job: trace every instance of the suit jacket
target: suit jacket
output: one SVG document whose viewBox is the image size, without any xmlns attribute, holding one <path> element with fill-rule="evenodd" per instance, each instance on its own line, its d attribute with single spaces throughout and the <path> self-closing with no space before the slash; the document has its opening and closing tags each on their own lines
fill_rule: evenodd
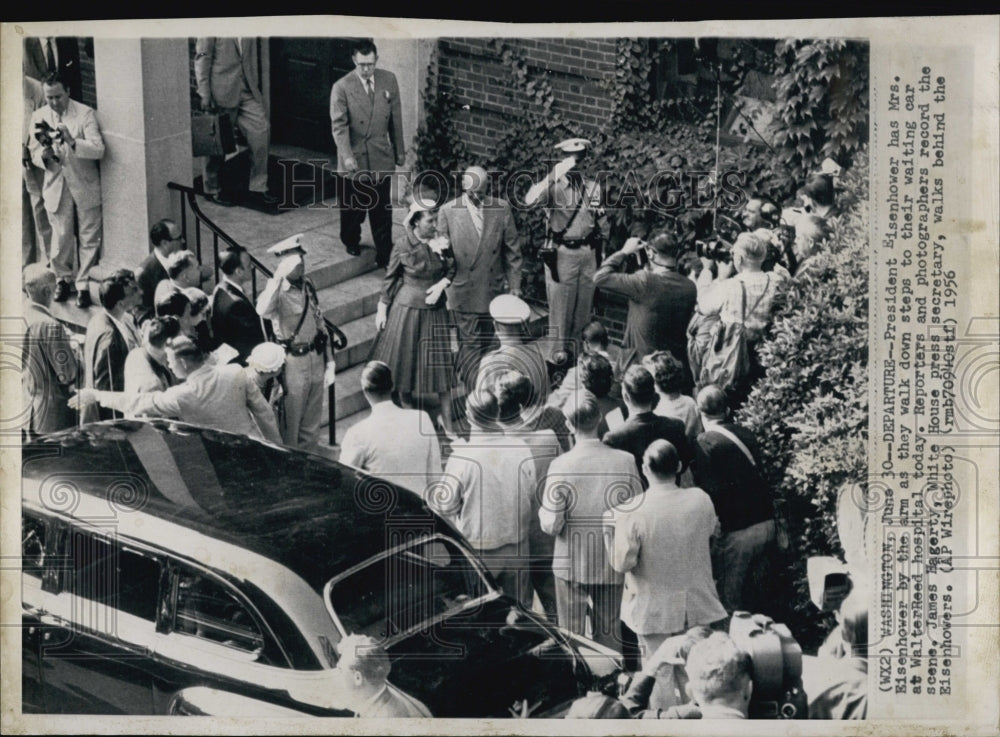
<svg viewBox="0 0 1000 737">
<path fill-rule="evenodd" d="M 552 461 L 546 477 L 542 505 L 538 513 L 542 529 L 556 538 L 552 566 L 555 577 L 580 583 L 597 584 L 622 584 L 623 576 L 612 568 L 604 541 L 604 515 L 617 503 L 623 503 L 643 490 L 633 460 L 628 453 L 605 446 L 597 439 L 584 438 L 579 440 L 572 450 Z"/>
<path fill-rule="evenodd" d="M 393 172 L 396 166 L 404 163 L 405 150 L 403 134 L 401 105 L 398 83 L 394 74 L 377 68 L 374 72 L 374 101 L 370 100 L 364 85 L 356 71 L 351 71 L 334 83 L 331 91 L 330 110 L 333 138 L 337 150 L 338 170 L 341 174 L 349 172 L 344 162 L 347 157 L 353 156 L 360 171 L 372 171 L 385 175 Z"/>
<path fill-rule="evenodd" d="M 340 461 L 363 469 L 411 490 L 424 497 L 429 485 L 439 480 L 442 466 L 439 443 L 430 418 L 421 410 L 399 408 L 390 401 L 378 403 L 372 407 L 370 416 L 348 429 L 341 444 Z"/>
<path fill-rule="evenodd" d="M 23 80 L 24 104 L 24 119 L 22 160 L 28 160 L 28 164 L 22 167 L 22 177 L 26 190 L 35 197 L 41 196 L 45 172 L 30 161 L 30 141 L 33 136 L 33 130 L 31 126 L 31 118 L 34 112 L 46 105 L 41 83 L 25 74 Z"/>
<path fill-rule="evenodd" d="M 740 448 L 724 435 L 709 427 L 697 437 L 694 449 L 694 477 L 696 485 L 705 490 L 712 499 L 724 533 L 736 531 L 773 518 L 774 512 L 770 489 L 759 471 L 759 461 L 753 465 Z M 733 423 L 721 423 L 723 427 L 740 439 L 756 459 L 760 457 L 757 442 L 750 431 Z"/>
<path fill-rule="evenodd" d="M 257 39 L 252 37 L 236 38 L 209 38 L 197 38 L 194 66 L 197 89 L 200 97 L 209 99 L 219 108 L 239 108 L 240 94 L 245 82 L 254 97 L 263 104 L 258 73 Z"/>
<path fill-rule="evenodd" d="M 649 412 L 632 415 L 622 424 L 607 432 L 603 437 L 603 442 L 611 447 L 627 451 L 633 455 L 637 468 L 641 474 L 643 454 L 651 442 L 657 439 L 668 440 L 676 449 L 680 459 L 682 472 L 690 464 L 691 452 L 683 422 L 674 418 L 662 417 Z M 643 475 L 644 486 L 649 482 Z"/>
<path fill-rule="evenodd" d="M 612 566 L 626 575 L 621 608 L 621 620 L 639 635 L 679 633 L 693 626 L 711 623 L 725 617 L 727 613 L 719 601 L 712 574 L 710 541 L 719 526 L 710 498 L 700 488 L 653 487 L 608 515 L 614 526 Z"/>
<path fill-rule="evenodd" d="M 124 369 L 129 350 L 126 339 L 103 310 L 91 317 L 87 327 L 84 350 L 85 387 L 107 391 L 124 391 Z M 120 418 L 121 414 L 105 408 L 92 405 L 84 409 L 84 422 Z"/>
<path fill-rule="evenodd" d="M 52 317 L 47 308 L 34 302 L 28 301 L 25 308 L 26 333 L 22 349 L 22 384 L 25 394 L 25 406 L 29 408 L 28 428 L 35 433 L 52 432 L 74 426 L 76 422 L 76 413 L 68 407 L 71 385 L 77 380 L 79 369 L 75 353 L 65 330 L 60 322 Z"/>
<path fill-rule="evenodd" d="M 67 83 L 70 97 L 76 100 L 82 100 L 82 86 L 78 41 L 77 37 L 56 37 L 55 42 L 58 61 L 57 70 L 60 75 Z M 29 37 L 24 40 L 24 55 L 23 68 L 24 74 L 40 82 L 49 73 L 42 44 L 42 39 L 37 37 Z"/>
<path fill-rule="evenodd" d="M 137 283 L 141 290 L 142 300 L 139 312 L 137 316 L 137 322 L 142 322 L 154 315 L 155 309 L 155 294 L 157 285 L 163 280 L 168 278 L 168 274 L 154 253 L 150 253 L 142 262 L 137 273 Z"/>
<path fill-rule="evenodd" d="M 519 237 L 510 204 L 500 198 L 484 201 L 482 237 L 476 230 L 463 198 L 460 197 L 447 203 L 439 210 L 438 233 L 448 238 L 451 244 L 457 267 L 456 273 L 451 285 L 446 290 L 449 308 L 455 311 L 488 314 L 490 300 L 503 292 L 503 282 L 505 277 L 512 292 L 520 290 L 522 260 Z"/>
<path fill-rule="evenodd" d="M 185 422 L 257 438 L 263 438 L 280 445 L 281 440 L 274 412 L 255 383 L 248 377 L 244 368 L 236 364 L 206 364 L 189 375 L 183 382 L 164 391 L 139 394 L 112 393 L 102 394 L 100 400 L 101 404 L 132 415 L 175 417 Z"/>
<path fill-rule="evenodd" d="M 101 188 L 98 161 L 105 153 L 105 144 L 93 109 L 73 100 L 69 100 L 66 113 L 59 118 L 48 104 L 32 114 L 30 128 L 33 132 L 36 123 L 45 120 L 54 128 L 61 124 L 65 125 L 75 140 L 75 150 L 64 143 L 56 143 L 53 148 L 60 161 L 46 165 L 42 158 L 42 147 L 32 134 L 29 144 L 33 164 L 45 170 L 42 193 L 46 209 L 53 212 L 58 209 L 64 188 L 67 188 L 78 210 L 85 210 L 101 206 Z"/>
<path fill-rule="evenodd" d="M 267 339 L 261 317 L 257 313 L 253 304 L 246 295 L 227 281 L 223 279 L 215 288 L 213 295 L 211 325 L 213 337 L 219 342 L 228 344 L 238 351 L 238 362 L 245 364 L 247 358 L 254 347 Z"/>
<path fill-rule="evenodd" d="M 169 369 L 154 360 L 143 346 L 138 346 L 129 352 L 124 367 L 124 391 L 130 393 L 140 393 L 166 390 L 177 382 Z"/>
</svg>

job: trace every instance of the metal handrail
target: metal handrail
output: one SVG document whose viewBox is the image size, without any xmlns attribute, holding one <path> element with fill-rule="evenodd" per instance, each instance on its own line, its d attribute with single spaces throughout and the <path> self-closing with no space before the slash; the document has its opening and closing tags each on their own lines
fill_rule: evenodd
<svg viewBox="0 0 1000 737">
<path fill-rule="evenodd" d="M 205 225 L 212 233 L 214 278 L 218 283 L 219 277 L 220 240 L 231 247 L 237 248 L 246 252 L 251 264 L 251 291 L 253 302 L 257 300 L 257 272 L 263 273 L 265 279 L 270 279 L 274 273 L 213 221 L 200 207 L 197 201 L 197 195 L 206 196 L 204 193 L 189 186 L 173 182 L 167 182 L 167 188 L 182 193 L 198 224 L 195 234 L 195 254 L 199 262 L 202 263 L 201 224 Z M 335 396 L 335 383 L 328 386 L 328 432 L 330 445 L 336 445 Z M 331 352 L 334 348 L 343 349 L 347 347 L 347 338 L 336 324 L 324 317 L 324 322 L 328 332 L 332 333 L 338 345 L 331 345 Z M 187 207 L 181 207 L 181 228 L 183 233 L 187 233 Z"/>
</svg>

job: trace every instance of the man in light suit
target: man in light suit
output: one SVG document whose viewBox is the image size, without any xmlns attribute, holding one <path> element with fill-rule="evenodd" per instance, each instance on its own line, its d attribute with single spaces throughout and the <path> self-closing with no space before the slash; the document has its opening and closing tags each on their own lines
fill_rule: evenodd
<svg viewBox="0 0 1000 737">
<path fill-rule="evenodd" d="M 77 305 L 82 308 L 90 307 L 89 272 L 99 258 L 103 234 L 100 176 L 97 161 L 104 157 L 105 145 L 93 109 L 69 98 L 67 84 L 53 73 L 42 82 L 47 105 L 32 113 L 31 123 L 32 136 L 29 143 L 32 163 L 45 170 L 42 195 L 52 229 L 50 252 L 51 265 L 59 280 L 54 301 L 65 301 L 71 292 L 70 282 L 75 281 L 78 292 Z M 54 130 L 51 146 L 43 146 L 34 133 L 44 123 Z M 74 221 L 76 221 L 79 242 L 78 269 L 74 273 L 77 239 L 74 235 Z"/>
<path fill-rule="evenodd" d="M 649 490 L 611 511 L 605 518 L 613 528 L 613 541 L 609 542 L 611 565 L 615 570 L 625 573 L 625 584 L 621 607 L 621 620 L 637 634 L 644 661 L 652 656 L 667 637 L 697 625 L 707 625 L 725 618 L 727 614 L 718 598 L 712 575 L 710 540 L 719 534 L 719 523 L 711 500 L 705 492 L 695 487 L 682 489 L 675 484 L 679 463 L 677 451 L 667 440 L 654 440 L 643 455 L 643 472 L 650 482 Z"/>
<path fill-rule="evenodd" d="M 42 189 L 44 178 L 44 170 L 32 164 L 29 146 L 34 133 L 31 127 L 31 118 L 34 112 L 45 105 L 45 98 L 42 85 L 39 81 L 27 75 L 23 75 L 24 117 L 22 160 L 22 264 L 25 265 L 39 261 L 45 264 L 49 259 L 48 253 L 51 239 L 51 231 L 42 196 Z"/>
<path fill-rule="evenodd" d="M 391 178 L 396 166 L 404 163 L 405 152 L 399 87 L 395 75 L 390 72 L 376 69 L 377 49 L 370 40 L 362 40 L 356 46 L 352 56 L 356 69 L 338 80 L 332 87 L 330 103 L 332 134 L 337 151 L 339 180 L 340 237 L 350 255 L 360 255 L 361 226 L 367 213 L 373 236 L 376 253 L 376 263 L 383 268 L 387 266 L 392 246 Z"/>
<path fill-rule="evenodd" d="M 23 287 L 28 300 L 25 305 L 25 319 L 27 326 L 22 351 L 22 381 L 25 394 L 25 405 L 30 411 L 26 429 L 29 436 L 68 428 L 76 425 L 76 417 L 67 404 L 71 389 L 78 377 L 79 367 L 70 339 L 61 323 L 50 315 L 49 309 L 56 286 L 56 275 L 42 264 L 30 264 L 23 270 Z"/>
<path fill-rule="evenodd" d="M 143 415 L 178 418 L 182 421 L 281 444 L 281 439 L 274 413 L 258 387 L 248 376 L 244 368 L 236 364 L 219 365 L 208 360 L 208 355 L 186 336 L 180 336 L 167 341 L 167 357 L 170 370 L 183 382 L 166 390 L 140 394 L 84 389 L 69 401 L 72 408 L 95 402 L 131 416 Z"/>
<path fill-rule="evenodd" d="M 125 383 L 124 374 L 126 360 L 130 351 L 142 344 L 127 312 L 139 304 L 139 290 L 132 272 L 128 270 L 118 270 L 100 283 L 99 298 L 103 309 L 88 321 L 84 349 L 85 387 L 113 391 L 123 391 Z M 117 419 L 121 416 L 108 409 L 100 409 L 94 404 L 84 408 L 83 420 L 87 422 L 101 420 Z"/>
<path fill-rule="evenodd" d="M 29 37 L 24 40 L 24 49 L 23 68 L 24 74 L 40 82 L 51 73 L 57 73 L 67 86 L 67 90 L 71 98 L 78 101 L 82 101 L 82 83 L 78 37 Z"/>
<path fill-rule="evenodd" d="M 582 393 L 570 399 L 566 408 L 567 420 L 576 439 L 575 448 L 551 462 L 546 478 L 544 496 L 539 514 L 542 530 L 556 538 L 552 566 L 556 579 L 556 595 L 560 625 L 583 636 L 589 608 L 594 640 L 618 651 L 622 649 L 618 626 L 621 606 L 623 575 L 612 568 L 604 541 L 603 517 L 615 503 L 624 503 L 641 492 L 642 487 L 633 458 L 626 452 L 607 447 L 598 438 L 597 429 L 602 417 L 595 397 Z"/>
<path fill-rule="evenodd" d="M 429 485 L 438 481 L 442 470 L 440 449 L 436 432 L 430 417 L 423 410 L 399 408 L 392 401 L 393 382 L 390 368 L 382 361 L 370 361 L 363 370 L 361 380 L 363 392 L 371 408 L 370 416 L 347 430 L 341 445 L 340 461 L 380 476 L 425 497 Z"/>
<path fill-rule="evenodd" d="M 197 38 L 194 66 L 197 88 L 203 111 L 218 110 L 226 114 L 242 132 L 250 148 L 251 166 L 249 185 L 250 196 L 255 205 L 269 207 L 277 205 L 278 199 L 268 194 L 268 152 L 269 128 L 260 85 L 257 38 L 220 38 Z M 227 206 L 235 203 L 220 191 L 219 176 L 225 157 L 221 155 L 205 157 L 203 189 L 215 203 Z"/>
<path fill-rule="evenodd" d="M 459 334 L 459 348 L 457 368 L 460 377 L 470 388 L 475 380 L 480 360 L 489 349 L 494 338 L 494 326 L 489 311 L 491 301 L 503 292 L 505 279 L 512 295 L 520 295 L 522 261 L 519 236 L 510 205 L 503 199 L 488 196 L 488 174 L 481 166 L 471 166 L 462 176 L 463 195 L 441 206 L 438 218 L 438 234 L 448 238 L 454 253 L 457 269 L 451 284 L 446 291 L 449 309 L 453 312 Z"/>
</svg>

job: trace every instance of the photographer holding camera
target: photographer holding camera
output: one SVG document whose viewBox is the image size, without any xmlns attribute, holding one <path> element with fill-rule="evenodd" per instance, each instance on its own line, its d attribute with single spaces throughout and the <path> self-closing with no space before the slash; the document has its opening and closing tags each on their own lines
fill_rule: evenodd
<svg viewBox="0 0 1000 737">
<path fill-rule="evenodd" d="M 46 76 L 42 84 L 46 105 L 32 113 L 29 147 L 32 163 L 45 170 L 42 188 L 42 196 L 52 229 L 50 252 L 51 265 L 58 278 L 54 301 L 66 301 L 73 288 L 73 281 L 78 294 L 76 305 L 82 308 L 90 307 L 89 272 L 99 259 L 103 233 L 100 175 L 97 162 L 104 156 L 105 146 L 93 109 L 70 98 L 67 84 L 56 73 Z M 78 224 L 78 244 L 74 231 L 74 223 Z"/>
</svg>

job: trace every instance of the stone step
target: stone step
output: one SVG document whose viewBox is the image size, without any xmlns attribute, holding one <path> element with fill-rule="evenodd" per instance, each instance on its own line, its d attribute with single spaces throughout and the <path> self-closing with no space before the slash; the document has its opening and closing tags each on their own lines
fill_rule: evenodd
<svg viewBox="0 0 1000 737">
<path fill-rule="evenodd" d="M 362 363 L 349 368 L 343 372 L 338 372 L 336 380 L 335 419 L 339 420 L 367 408 L 367 402 L 361 389 L 361 374 L 364 367 Z M 324 393 L 324 405 L 323 417 L 328 419 L 329 415 L 326 406 L 326 393 Z M 340 430 L 338 426 L 338 437 L 340 437 Z"/>
<path fill-rule="evenodd" d="M 375 313 L 383 278 L 383 271 L 375 270 L 352 278 L 344 282 L 323 289 L 318 292 L 320 306 L 325 317 L 337 325 L 342 326 L 353 321 Z"/>
<path fill-rule="evenodd" d="M 343 372 L 352 367 L 367 361 L 377 333 L 374 319 L 370 314 L 339 326 L 344 333 L 348 340 L 348 349 L 335 352 L 335 360 L 338 373 Z"/>
</svg>

